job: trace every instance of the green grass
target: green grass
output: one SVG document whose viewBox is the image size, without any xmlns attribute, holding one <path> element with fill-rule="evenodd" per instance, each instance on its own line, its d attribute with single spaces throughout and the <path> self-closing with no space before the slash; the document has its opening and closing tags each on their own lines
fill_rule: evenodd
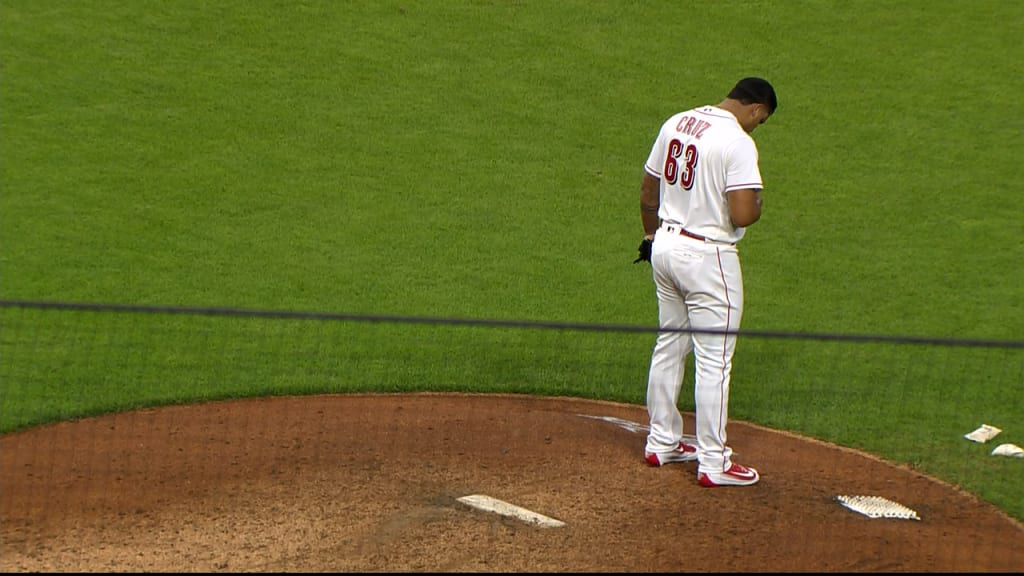
<svg viewBox="0 0 1024 576">
<path fill-rule="evenodd" d="M 1010 112 L 1024 92 L 1023 53 L 1024 4 L 1008 1 L 879 3 L 863 1 L 633 3 L 604 1 L 298 2 L 140 3 L 7 0 L 0 13 L 0 298 L 16 299 L 596 323 L 654 326 L 657 310 L 648 267 L 631 264 L 640 236 L 638 188 L 644 160 L 661 121 L 682 108 L 718 101 L 740 76 L 765 75 L 779 90 L 780 111 L 756 133 L 765 184 L 765 213 L 740 245 L 747 291 L 744 329 L 1024 340 L 1021 155 L 1024 119 Z M 0 310 L 0 432 L 88 414 L 179 402 L 269 394 L 381 390 L 460 390 L 572 395 L 642 403 L 653 335 L 33 311 Z M 737 350 L 732 416 L 861 448 L 960 484 L 1024 519 L 1024 487 L 1013 466 L 960 437 L 983 422 L 1003 427 L 1005 441 L 1022 444 L 1020 384 L 1024 379 L 1021 349 L 988 349 L 748 339 Z"/>
</svg>

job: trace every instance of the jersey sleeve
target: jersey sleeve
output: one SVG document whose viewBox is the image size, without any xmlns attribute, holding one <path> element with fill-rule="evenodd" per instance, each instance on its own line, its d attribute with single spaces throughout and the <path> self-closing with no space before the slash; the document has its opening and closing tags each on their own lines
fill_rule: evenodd
<svg viewBox="0 0 1024 576">
<path fill-rule="evenodd" d="M 728 148 L 726 158 L 726 192 L 742 189 L 762 189 L 763 186 L 758 164 L 758 153 L 754 141 L 748 135 L 734 140 Z"/>
</svg>

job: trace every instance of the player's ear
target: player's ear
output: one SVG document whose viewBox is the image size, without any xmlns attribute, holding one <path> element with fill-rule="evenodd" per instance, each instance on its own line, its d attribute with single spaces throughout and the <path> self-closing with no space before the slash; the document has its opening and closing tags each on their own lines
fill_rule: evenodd
<svg viewBox="0 0 1024 576">
<path fill-rule="evenodd" d="M 766 105 L 758 103 L 754 106 L 755 110 L 755 118 L 759 125 L 764 123 L 771 115 Z"/>
</svg>

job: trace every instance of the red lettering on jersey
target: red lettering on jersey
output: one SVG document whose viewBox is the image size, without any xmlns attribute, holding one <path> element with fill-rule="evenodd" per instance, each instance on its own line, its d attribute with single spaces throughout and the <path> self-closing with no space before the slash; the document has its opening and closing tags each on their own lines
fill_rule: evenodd
<svg viewBox="0 0 1024 576">
<path fill-rule="evenodd" d="M 683 116 L 679 121 L 676 127 L 676 132 L 684 132 L 685 127 L 688 120 L 693 121 L 689 117 Z"/>
<path fill-rule="evenodd" d="M 676 127 L 677 132 L 692 136 L 697 139 L 699 139 L 705 130 L 711 126 L 709 122 L 692 117 L 684 116 L 679 121 Z"/>
<path fill-rule="evenodd" d="M 693 134 L 696 139 L 700 139 L 705 130 L 711 126 L 709 122 L 701 120 L 698 126 L 695 134 Z"/>
<path fill-rule="evenodd" d="M 686 125 L 683 131 L 687 134 L 692 136 L 694 127 L 697 122 L 697 118 L 689 117 Z"/>
</svg>

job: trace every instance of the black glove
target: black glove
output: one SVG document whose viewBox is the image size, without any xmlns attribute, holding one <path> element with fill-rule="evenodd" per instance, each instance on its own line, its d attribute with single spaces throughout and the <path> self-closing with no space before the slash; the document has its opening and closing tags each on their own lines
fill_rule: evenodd
<svg viewBox="0 0 1024 576">
<path fill-rule="evenodd" d="M 650 239 L 645 238 L 641 243 L 638 248 L 639 254 L 638 258 L 633 261 L 634 264 L 643 261 L 651 262 L 651 256 L 653 241 Z"/>
</svg>

